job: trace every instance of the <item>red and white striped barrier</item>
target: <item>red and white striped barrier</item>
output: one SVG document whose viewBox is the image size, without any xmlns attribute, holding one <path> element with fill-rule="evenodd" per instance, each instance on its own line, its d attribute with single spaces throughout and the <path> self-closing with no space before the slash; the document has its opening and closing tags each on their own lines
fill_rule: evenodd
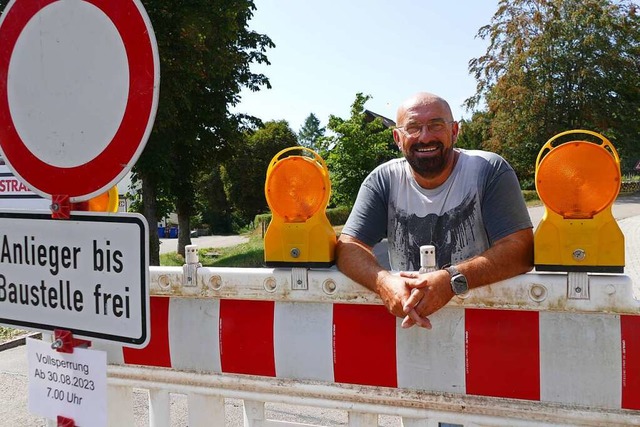
<svg viewBox="0 0 640 427">
<path fill-rule="evenodd" d="M 605 313 L 585 313 L 475 308 L 450 305 L 432 316 L 433 330 L 413 328 L 407 330 L 400 328 L 400 320 L 389 314 L 382 305 L 199 298 L 151 297 L 151 341 L 142 349 L 108 347 L 110 363 L 156 366 L 188 371 L 255 375 L 280 378 L 334 382 L 482 396 L 500 397 L 613 409 L 640 410 L 640 316 Z"/>
</svg>

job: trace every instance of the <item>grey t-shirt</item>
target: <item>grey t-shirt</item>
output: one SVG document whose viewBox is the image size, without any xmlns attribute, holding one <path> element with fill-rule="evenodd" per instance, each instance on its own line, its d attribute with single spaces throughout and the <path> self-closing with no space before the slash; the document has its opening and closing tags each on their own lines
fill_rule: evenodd
<svg viewBox="0 0 640 427">
<path fill-rule="evenodd" d="M 482 253 L 496 241 L 512 233 L 532 226 L 516 175 L 510 165 L 497 154 L 483 151 L 457 149 L 460 155 L 451 175 L 443 184 L 434 189 L 424 189 L 416 183 L 406 159 L 394 159 L 377 167 L 363 182 L 354 206 L 342 232 L 358 239 L 371 247 L 387 236 L 390 266 L 394 271 L 417 271 L 420 267 L 419 247 L 423 245 L 434 245 L 436 249 L 436 261 L 439 269 L 448 264 L 454 264 Z"/>
</svg>

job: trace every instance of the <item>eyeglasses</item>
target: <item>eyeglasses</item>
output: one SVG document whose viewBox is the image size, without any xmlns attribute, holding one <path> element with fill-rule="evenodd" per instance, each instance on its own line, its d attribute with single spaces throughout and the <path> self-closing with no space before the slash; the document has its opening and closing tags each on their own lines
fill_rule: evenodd
<svg viewBox="0 0 640 427">
<path fill-rule="evenodd" d="M 415 123 L 404 126 L 396 127 L 402 131 L 407 135 L 411 137 L 418 137 L 422 133 L 423 127 L 427 126 L 426 127 L 429 132 L 435 133 L 443 131 L 446 127 L 447 124 L 455 123 L 455 121 L 435 120 L 423 124 Z"/>
</svg>

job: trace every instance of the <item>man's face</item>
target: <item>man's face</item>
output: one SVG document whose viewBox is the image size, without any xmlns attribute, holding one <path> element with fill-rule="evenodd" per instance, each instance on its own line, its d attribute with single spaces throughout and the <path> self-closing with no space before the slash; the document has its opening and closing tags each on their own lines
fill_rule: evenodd
<svg viewBox="0 0 640 427">
<path fill-rule="evenodd" d="M 426 179 L 438 178 L 453 161 L 453 148 L 458 132 L 458 124 L 452 120 L 451 114 L 445 106 L 440 103 L 422 103 L 409 106 L 399 114 L 398 128 L 394 130 L 394 139 L 412 168 L 418 175 Z"/>
</svg>

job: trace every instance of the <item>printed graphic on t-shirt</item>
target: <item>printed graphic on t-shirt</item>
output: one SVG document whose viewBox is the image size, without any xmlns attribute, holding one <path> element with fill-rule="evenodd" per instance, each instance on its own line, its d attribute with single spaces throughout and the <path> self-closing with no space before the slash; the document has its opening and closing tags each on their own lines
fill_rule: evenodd
<svg viewBox="0 0 640 427">
<path fill-rule="evenodd" d="M 423 245 L 434 245 L 436 249 L 436 260 L 438 268 L 467 259 L 484 251 L 488 246 L 486 234 L 483 230 L 480 208 L 477 198 L 472 194 L 467 194 L 460 204 L 440 215 L 432 214 L 421 217 L 413 213 L 408 214 L 406 209 L 396 206 L 398 201 L 392 201 L 390 220 L 389 249 L 391 266 L 393 270 L 406 271 L 417 271 L 420 267 L 420 260 L 419 247 Z"/>
</svg>

